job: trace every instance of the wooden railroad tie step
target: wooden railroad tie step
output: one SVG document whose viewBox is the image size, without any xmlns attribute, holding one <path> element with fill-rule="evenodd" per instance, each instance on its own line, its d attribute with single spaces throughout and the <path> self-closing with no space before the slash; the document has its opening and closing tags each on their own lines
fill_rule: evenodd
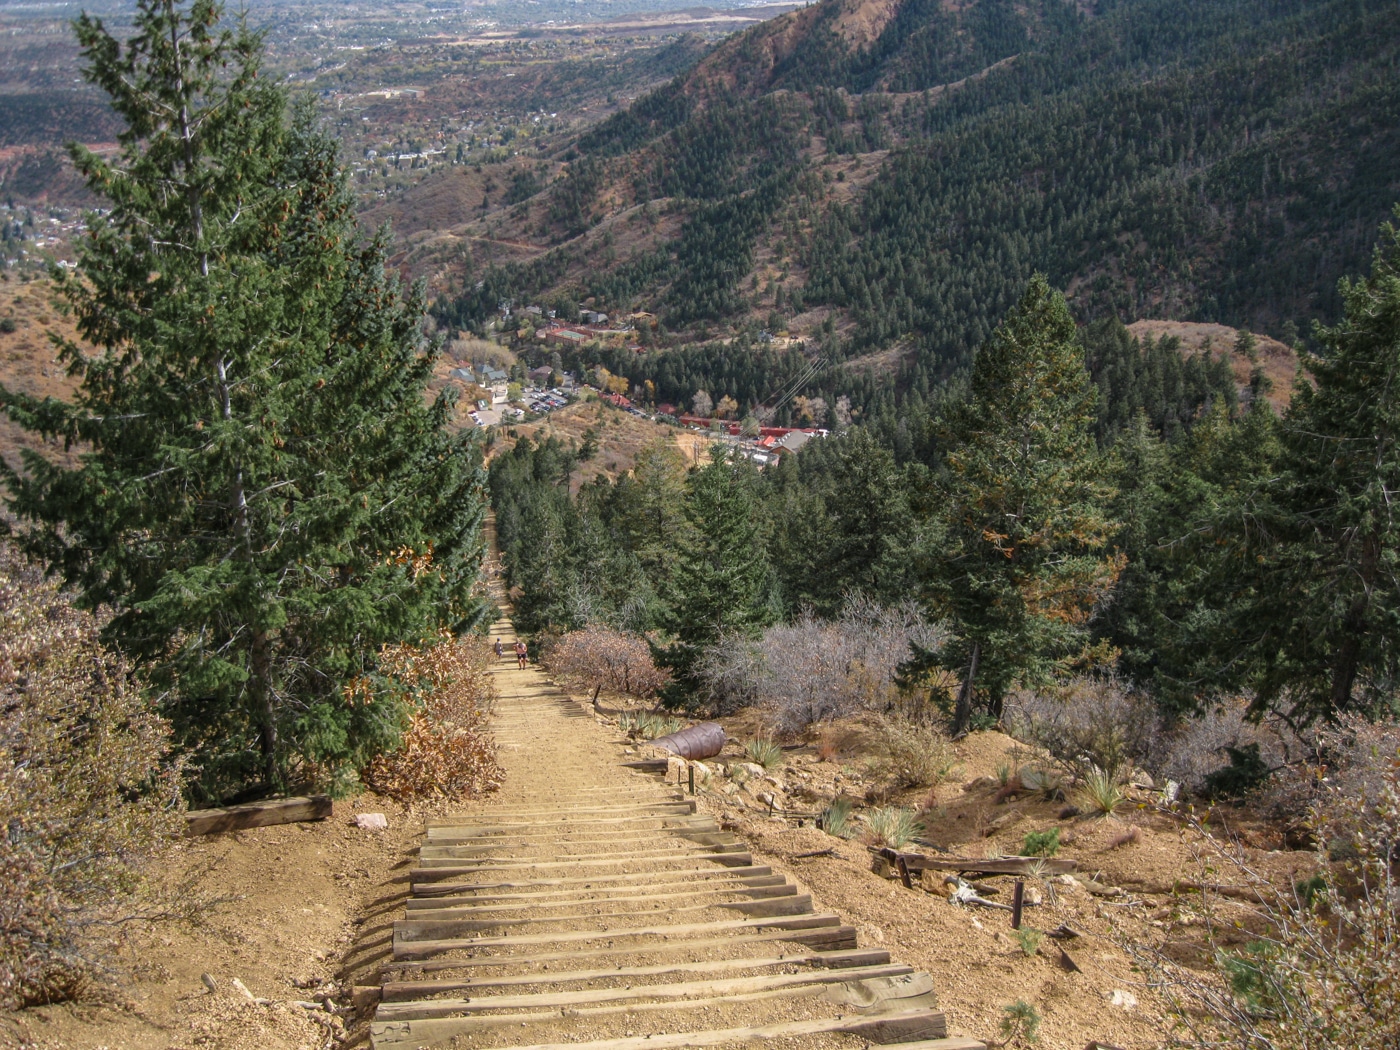
<svg viewBox="0 0 1400 1050">
<path fill-rule="evenodd" d="M 451 908 L 411 912 L 413 918 L 394 922 L 395 934 L 404 933 L 404 939 L 437 939 L 490 929 L 547 924 L 563 924 L 638 917 L 639 910 L 633 907 L 613 911 L 514 916 L 494 915 L 481 918 L 467 918 L 475 909 Z M 720 909 L 753 916 L 769 917 L 809 914 L 812 909 L 811 896 L 803 894 L 741 901 L 701 903 L 642 912 L 647 918 L 666 919 L 690 915 L 712 909 Z M 598 906 L 616 907 L 617 902 L 601 901 Z M 576 902 L 571 903 L 576 909 L 594 902 Z M 420 937 L 417 931 L 430 931 Z"/>
<path fill-rule="evenodd" d="M 525 973 L 507 976 L 413 980 L 386 980 L 382 987 L 382 1002 L 408 1001 L 440 994 L 539 984 L 546 981 L 552 985 L 685 974 L 703 974 L 739 970 L 756 970 L 797 966 L 844 969 L 885 965 L 891 961 L 889 952 L 882 949 L 858 950 L 760 956 L 713 960 L 684 961 L 650 966 L 623 966 L 608 968 Z"/>
<path fill-rule="evenodd" d="M 495 947 L 484 952 L 474 947 L 471 941 L 414 942 L 404 947 L 413 950 L 413 954 L 397 955 L 391 967 L 402 974 L 419 974 L 458 970 L 498 969 L 559 963 L 582 965 L 585 960 L 631 959 L 657 946 L 597 946 L 548 951 L 514 952 Z M 838 926 L 791 932 L 778 931 L 695 938 L 674 943 L 691 955 L 715 949 L 730 951 L 751 950 L 766 953 L 779 949 L 799 957 L 802 949 L 809 949 L 811 954 L 858 950 L 854 927 Z M 423 950 L 425 946 L 438 946 L 439 950 Z M 441 958 L 451 952 L 468 953 Z"/>
<path fill-rule="evenodd" d="M 555 935 L 525 935 L 502 938 L 446 938 L 438 940 L 407 941 L 395 939 L 392 950 L 393 960 L 427 959 L 456 952 L 483 953 L 472 958 L 472 965 L 513 965 L 511 950 L 542 948 L 552 945 L 578 944 L 590 941 L 608 942 L 610 947 L 597 949 L 593 954 L 634 955 L 648 947 L 632 945 L 617 950 L 613 944 L 616 940 L 645 935 L 634 932 L 601 931 L 591 934 L 581 931 Z M 693 934 L 652 935 L 661 943 L 651 945 L 650 950 L 660 950 L 666 946 L 688 950 L 737 946 L 757 939 L 781 939 L 819 949 L 854 949 L 858 947 L 855 928 L 838 924 L 805 926 L 779 925 L 770 921 L 750 928 L 780 931 L 771 938 L 746 937 L 741 935 L 742 924 L 719 923 L 710 932 L 715 935 L 706 938 L 700 930 Z M 725 927 L 731 931 L 729 936 L 718 936 Z M 563 952 L 559 957 L 575 953 Z M 536 960 L 542 956 L 531 953 Z"/>
<path fill-rule="evenodd" d="M 451 999 L 441 999 L 381 1003 L 376 1020 L 411 1020 L 480 1013 L 497 1010 L 559 1010 L 592 1004 L 627 1001 L 723 997 L 801 988 L 808 990 L 825 985 L 872 982 L 884 978 L 912 977 L 915 973 L 911 967 L 888 964 L 849 970 L 829 970 L 665 984 L 637 984 L 633 986 L 519 994 L 500 994 Z M 926 974 L 919 974 L 918 987 L 926 990 L 917 994 L 931 994 L 933 984 Z"/>
<path fill-rule="evenodd" d="M 850 1034 L 878 1044 L 913 1043 L 923 1040 L 926 1050 L 931 1046 L 926 1040 L 946 1040 L 946 1019 L 940 1011 L 926 1009 L 916 1009 L 879 1016 L 861 1017 L 840 1017 L 784 1022 L 766 1025 L 695 1032 L 680 1032 L 578 1043 L 525 1044 L 498 1048 L 502 1050 L 677 1050 L 688 1047 L 707 1047 L 829 1034 Z M 396 1050 L 444 1041 L 471 1029 L 470 1022 L 454 1019 L 375 1023 L 370 1027 L 374 1050 Z M 957 1047 L 932 1045 L 940 1050 L 974 1050 L 985 1045 L 969 1041 Z"/>
<path fill-rule="evenodd" d="M 661 872 L 610 873 L 582 876 L 562 876 L 553 878 L 520 880 L 507 878 L 489 879 L 480 882 L 452 881 L 453 871 L 443 873 L 443 869 L 423 869 L 421 878 L 413 878 L 413 893 L 417 896 L 451 895 L 469 891 L 513 889 L 529 889 L 614 883 L 654 882 L 659 874 L 670 878 L 691 877 L 697 884 L 714 879 L 740 878 L 772 875 L 772 868 L 766 865 L 756 865 L 728 867 L 716 865 L 702 868 L 665 870 Z"/>
<path fill-rule="evenodd" d="M 797 886 L 778 880 L 775 884 L 726 886 L 705 890 L 698 890 L 689 887 L 669 893 L 611 895 L 595 898 L 581 894 L 593 894 L 593 890 L 585 890 L 561 900 L 544 901 L 533 899 L 511 901 L 498 898 L 462 897 L 410 899 L 406 902 L 408 917 L 419 917 L 421 912 L 458 911 L 463 913 L 488 914 L 523 911 L 546 911 L 590 905 L 611 905 L 709 898 L 725 896 L 741 896 L 752 899 L 797 896 Z M 771 877 L 780 880 L 781 876 Z"/>
</svg>

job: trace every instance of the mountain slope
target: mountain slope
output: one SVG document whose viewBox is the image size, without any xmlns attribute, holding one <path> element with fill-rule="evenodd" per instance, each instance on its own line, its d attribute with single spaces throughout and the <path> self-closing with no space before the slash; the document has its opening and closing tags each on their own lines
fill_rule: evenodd
<svg viewBox="0 0 1400 1050">
<path fill-rule="evenodd" d="M 940 4 L 929 0 L 824 0 L 730 39 L 685 73 L 581 137 L 563 177 L 532 203 L 531 220 L 553 231 L 533 264 L 478 270 L 481 287 L 439 311 L 444 322 L 479 326 L 503 298 L 559 292 L 592 297 L 606 309 L 645 308 L 660 313 L 682 342 L 704 337 L 716 322 L 738 332 L 788 328 L 833 360 L 904 346 L 907 383 L 958 369 L 1037 268 L 1068 290 L 1081 318 L 1149 316 L 1249 326 L 1278 334 L 1336 312 L 1335 279 L 1364 265 L 1378 224 L 1400 196 L 1400 89 L 1400 9 L 1382 0 L 1102 0 L 1089 15 L 1061 2 Z M 628 252 L 598 250 L 597 223 L 648 202 L 681 221 L 674 239 Z M 701 383 L 726 371 L 715 350 L 699 352 L 686 381 Z M 756 355 L 752 388 L 772 387 L 795 365 L 763 364 Z M 620 362 L 630 376 L 656 378 L 660 365 Z M 657 394 L 682 401 L 694 390 L 670 389 Z"/>
</svg>

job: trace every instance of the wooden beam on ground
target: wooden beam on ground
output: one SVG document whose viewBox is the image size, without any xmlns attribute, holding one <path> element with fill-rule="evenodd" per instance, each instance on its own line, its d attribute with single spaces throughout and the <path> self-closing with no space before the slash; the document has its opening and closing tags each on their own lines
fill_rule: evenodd
<svg viewBox="0 0 1400 1050">
<path fill-rule="evenodd" d="M 559 962 L 578 964 L 586 959 L 631 958 L 639 953 L 637 946 L 586 948 L 528 954 L 484 955 L 436 959 L 430 957 L 454 951 L 472 950 L 472 942 L 447 941 L 443 942 L 416 942 L 404 947 L 413 949 L 407 956 L 396 955 L 391 967 L 405 974 L 527 966 Z M 794 953 L 793 960 L 799 961 L 830 953 L 859 951 L 855 928 L 850 926 L 837 926 L 791 932 L 781 931 L 689 940 L 683 942 L 687 950 L 755 947 L 770 950 L 776 943 L 798 945 L 811 951 Z M 431 950 L 423 950 L 424 944 L 437 945 Z"/>
<path fill-rule="evenodd" d="M 903 852 L 888 848 L 878 850 L 879 855 L 895 865 L 902 861 L 909 871 L 935 870 L 969 872 L 991 875 L 1000 874 L 1006 875 L 1065 874 L 1078 870 L 1077 860 L 1031 857 L 954 858 Z"/>
<path fill-rule="evenodd" d="M 861 950 L 729 959 L 686 961 L 657 965 L 549 972 L 548 983 L 554 985 L 641 977 L 724 972 L 728 970 L 758 970 L 797 965 L 830 969 L 847 969 L 890 964 L 890 953 L 882 949 Z M 389 980 L 382 985 L 382 1001 L 401 1002 L 454 992 L 541 984 L 541 973 L 531 972 L 498 977 L 452 978 L 415 981 L 409 980 Z"/>
<path fill-rule="evenodd" d="M 376 1021 L 411 1020 L 469 1014 L 495 1010 L 566 1009 L 589 1004 L 648 999 L 681 999 L 693 996 L 728 997 L 766 991 L 801 988 L 878 978 L 906 976 L 914 972 L 910 966 L 884 965 L 850 970 L 828 970 L 664 984 L 651 984 L 529 994 L 504 995 L 383 1003 L 376 1015 Z"/>
<path fill-rule="evenodd" d="M 332 803 L 328 794 L 267 800 L 235 806 L 190 811 L 186 813 L 186 835 L 193 836 L 324 819 L 332 816 Z"/>
<path fill-rule="evenodd" d="M 475 883 L 439 881 L 433 878 L 414 879 L 413 893 L 418 896 L 442 896 L 482 890 L 515 889 L 535 889 L 541 887 L 561 887 L 586 884 L 648 881 L 653 882 L 660 876 L 671 878 L 678 876 L 693 876 L 698 882 L 712 879 L 740 878 L 773 875 L 771 867 L 766 865 L 752 865 L 747 867 L 729 867 L 719 866 L 704 868 L 669 870 L 658 872 L 633 872 L 620 874 L 509 881 L 498 881 Z M 430 868 L 428 874 L 434 874 Z"/>
<path fill-rule="evenodd" d="M 499 1048 L 503 1050 L 680 1050 L 687 1047 L 709 1047 L 781 1039 L 798 1039 L 825 1034 L 850 1034 L 879 1044 L 908 1043 L 918 1040 L 946 1038 L 946 1019 L 940 1011 L 914 1010 L 896 1014 L 861 1018 L 837 1017 L 701 1032 L 686 1032 L 618 1038 L 581 1043 L 560 1043 L 521 1045 Z M 371 1036 L 375 1050 L 416 1047 L 446 1041 L 463 1030 L 462 1022 L 446 1019 L 371 1025 Z"/>
<path fill-rule="evenodd" d="M 394 940 L 393 957 L 395 961 L 427 959 L 452 952 L 506 951 L 515 947 L 541 947 L 553 944 L 606 939 L 617 936 L 637 936 L 635 932 L 601 931 L 592 935 L 542 935 L 502 938 L 465 938 L 413 941 Z M 838 924 L 816 926 L 780 926 L 768 937 L 735 934 L 728 937 L 704 938 L 702 934 L 695 940 L 672 934 L 670 942 L 674 947 L 683 944 L 690 948 L 718 947 L 760 940 L 785 940 L 820 950 L 853 949 L 858 947 L 855 928 Z M 634 945 L 619 949 L 602 949 L 536 954 L 528 957 L 531 962 L 543 959 L 577 957 L 583 955 L 634 955 L 647 948 Z M 515 965 L 527 961 L 526 957 L 505 954 L 475 957 L 454 962 L 453 966 L 496 966 Z M 746 924 L 720 923 L 720 927 L 742 926 Z M 776 924 L 769 922 L 764 926 L 771 930 Z"/>
</svg>

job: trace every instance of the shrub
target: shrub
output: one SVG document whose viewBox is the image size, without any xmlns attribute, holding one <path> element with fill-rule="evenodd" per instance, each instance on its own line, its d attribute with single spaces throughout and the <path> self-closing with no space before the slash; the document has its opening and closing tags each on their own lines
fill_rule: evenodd
<svg viewBox="0 0 1400 1050">
<path fill-rule="evenodd" d="M 1023 1000 L 1018 1000 L 1014 1003 L 1003 1007 L 1003 1017 L 1001 1023 L 1002 1045 L 1037 1042 L 1038 1037 L 1038 1029 L 1041 1019 L 1035 1007 Z"/>
<path fill-rule="evenodd" d="M 953 748 L 946 735 L 936 728 L 915 723 L 902 718 L 888 716 L 881 718 L 870 742 L 875 759 L 874 771 L 878 776 L 890 778 L 898 788 L 937 786 L 948 775 L 953 765 Z"/>
<path fill-rule="evenodd" d="M 1085 778 L 1082 788 L 1082 796 L 1085 808 L 1102 815 L 1111 815 L 1125 799 L 1116 777 L 1111 773 L 1097 769 L 1090 772 Z"/>
<path fill-rule="evenodd" d="M 782 748 L 769 737 L 756 737 L 745 742 L 744 747 L 745 753 L 751 761 L 761 766 L 766 770 L 777 768 L 782 764 Z"/>
<path fill-rule="evenodd" d="M 1140 944 L 1124 941 L 1173 1005 L 1176 1020 L 1195 1045 L 1257 1046 L 1277 1050 L 1319 1050 L 1343 1045 L 1351 1050 L 1391 1050 L 1400 1044 L 1400 997 L 1395 994 L 1395 975 L 1400 972 L 1400 901 L 1395 892 L 1394 844 L 1400 840 L 1400 761 L 1392 756 L 1375 771 L 1376 787 L 1354 795 L 1342 787 L 1326 785 L 1310 814 L 1319 842 L 1345 842 L 1350 859 L 1332 864 L 1320 847 L 1317 875 L 1282 893 L 1259 875 L 1245 855 L 1210 838 L 1215 850 L 1206 859 L 1210 871 L 1230 870 L 1232 878 L 1257 893 L 1255 938 L 1242 949 L 1227 942 L 1215 944 L 1215 980 L 1185 969 Z M 1231 930 L 1230 916 L 1210 915 L 1206 929 Z M 1191 818 L 1192 831 L 1203 831 L 1199 819 Z M 1203 900 L 1203 908 L 1220 907 Z"/>
<path fill-rule="evenodd" d="M 863 597 L 851 597 L 836 621 L 821 620 L 809 611 L 798 616 L 792 623 L 770 627 L 757 643 L 728 637 L 702 657 L 700 675 L 712 704 L 724 710 L 758 702 L 769 706 L 779 732 L 797 733 L 818 722 L 847 716 L 863 709 L 884 709 L 897 695 L 895 680 L 899 666 L 909 658 L 912 643 L 935 651 L 943 642 L 943 631 L 927 622 L 916 603 L 908 602 L 886 609 Z"/>
<path fill-rule="evenodd" d="M 1014 789 L 1018 783 L 1022 790 L 1040 794 L 1047 800 L 1053 800 L 1063 796 L 1063 780 L 1057 773 L 1040 767 L 1029 766 L 1022 769 L 1006 790 Z"/>
<path fill-rule="evenodd" d="M 1011 930 L 1011 935 L 1022 951 L 1025 956 L 1030 957 L 1036 955 L 1043 938 L 1041 931 L 1028 927 Z"/>
<path fill-rule="evenodd" d="M 1314 739 L 1299 737 L 1280 719 L 1269 715 L 1257 722 L 1249 718 L 1247 700 L 1237 698 L 1197 713 L 1174 732 L 1160 740 L 1151 759 L 1145 764 L 1152 773 L 1176 781 L 1187 791 L 1196 794 L 1253 790 L 1263 785 L 1269 771 L 1286 765 L 1310 753 Z M 1241 752 L 1244 765 L 1240 766 L 1230 758 L 1232 750 Z M 1295 813 L 1306 808 L 1305 802 Z"/>
<path fill-rule="evenodd" d="M 1030 857 L 1053 857 L 1059 850 L 1061 842 L 1061 833 L 1059 828 L 1055 827 L 1043 832 L 1029 832 L 1024 837 L 1022 845 L 1022 855 Z"/>
<path fill-rule="evenodd" d="M 851 824 L 850 819 L 853 803 L 849 798 L 838 797 L 817 816 L 817 826 L 831 835 L 842 838 L 849 838 L 851 834 Z"/>
<path fill-rule="evenodd" d="M 610 690 L 642 697 L 655 696 L 670 682 L 669 674 L 656 666 L 645 638 L 599 626 L 591 626 L 582 630 L 566 633 L 550 646 L 544 658 L 548 668 L 562 678 L 585 682 L 590 689 L 601 686 Z"/>
<path fill-rule="evenodd" d="M 1149 697 L 1110 677 L 1083 677 L 1074 679 L 1060 689 L 1048 693 L 1028 692 L 1017 693 L 1009 703 L 1005 722 L 1012 736 L 1042 748 L 1081 779 L 1096 769 L 1118 776 L 1133 762 L 1141 762 L 1152 754 L 1158 733 L 1158 715 Z"/>
<path fill-rule="evenodd" d="M 489 653 L 484 640 L 458 641 L 445 632 L 438 642 L 421 647 L 402 645 L 387 647 L 380 653 L 380 672 L 399 683 L 409 697 L 411 713 L 398 749 L 376 757 L 363 773 L 367 785 L 401 802 L 436 798 L 459 799 L 479 796 L 498 788 L 503 776 L 496 757 L 496 746 L 485 725 L 490 702 Z M 352 682 L 351 695 L 364 685 Z"/>
<path fill-rule="evenodd" d="M 110 946 L 108 936 L 135 913 L 137 896 L 144 888 L 143 867 L 165 842 L 183 830 L 179 769 L 167 760 L 168 728 L 143 697 L 124 661 L 99 644 L 99 620 L 72 607 L 52 584 L 5 545 L 0 547 L 0 830 L 0 1008 L 60 999 L 80 991 Z"/>
<path fill-rule="evenodd" d="M 924 826 L 912 809 L 904 807 L 884 807 L 873 811 L 867 817 L 869 836 L 873 844 L 898 849 L 923 832 Z"/>
</svg>

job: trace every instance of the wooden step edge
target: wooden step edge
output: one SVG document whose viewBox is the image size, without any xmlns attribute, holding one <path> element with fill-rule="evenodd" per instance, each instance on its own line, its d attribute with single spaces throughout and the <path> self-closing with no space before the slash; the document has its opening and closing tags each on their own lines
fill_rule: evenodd
<svg viewBox="0 0 1400 1050">
<path fill-rule="evenodd" d="M 588 898 L 580 895 L 597 893 L 594 889 L 582 888 L 574 895 L 558 901 L 524 900 L 517 903 L 504 902 L 497 898 L 464 896 L 445 898 L 408 898 L 405 908 L 410 915 L 420 911 L 442 911 L 455 910 L 485 913 L 576 907 L 584 904 L 605 905 L 719 896 L 741 896 L 753 899 L 792 896 L 799 892 L 794 884 L 783 881 L 781 876 L 772 876 L 773 882 L 758 885 L 720 884 L 714 889 L 698 890 L 683 883 L 664 884 L 676 888 L 671 892 Z"/>
<path fill-rule="evenodd" d="M 417 918 L 394 920 L 393 927 L 395 941 L 440 940 L 482 930 L 547 923 L 594 922 L 605 919 L 639 918 L 636 908 L 615 912 L 552 916 L 528 916 L 516 919 L 497 917 L 478 919 L 463 918 L 459 911 L 449 910 L 445 918 L 416 912 Z M 679 916 L 712 909 L 723 909 L 763 918 L 787 919 L 811 914 L 812 896 L 804 894 L 763 900 L 716 904 L 704 904 L 645 913 L 645 918 L 659 921 L 671 916 Z M 655 929 L 657 924 L 651 923 L 645 929 Z M 573 933 L 582 931 L 558 931 L 562 933 Z M 679 926 L 692 924 L 674 923 Z"/>
<path fill-rule="evenodd" d="M 615 874 L 518 881 L 497 881 L 478 883 L 440 881 L 436 879 L 419 880 L 411 885 L 414 896 L 425 897 L 483 889 L 524 888 L 546 886 L 578 885 L 588 883 L 608 883 L 652 881 L 657 872 L 635 872 Z M 697 881 L 772 875 L 772 867 L 765 865 L 751 865 L 747 867 L 731 867 L 717 866 L 708 868 L 668 870 L 662 873 L 667 876 L 684 875 L 695 877 Z"/>
<path fill-rule="evenodd" d="M 536 863 L 590 860 L 602 860 L 610 858 L 635 859 L 649 859 L 655 857 L 693 857 L 719 853 L 738 853 L 748 849 L 744 844 L 720 845 L 690 845 L 682 842 L 672 846 L 660 846 L 650 849 L 641 849 L 578 853 L 562 852 L 545 855 L 528 856 L 491 848 L 426 846 L 419 849 L 419 866 L 433 866 L 428 862 L 457 861 L 484 861 L 496 859 L 507 859 L 512 863 Z M 480 856 L 462 856 L 458 853 L 442 854 L 437 851 L 449 849 L 459 851 L 466 849 Z"/>
<path fill-rule="evenodd" d="M 453 992 L 502 987 L 525 986 L 547 982 L 558 985 L 606 979 L 643 977 L 687 973 L 709 973 L 730 970 L 754 970 L 795 965 L 826 969 L 849 969 L 890 964 L 891 954 L 882 948 L 864 950 L 820 952 L 749 958 L 742 957 L 716 960 L 692 960 L 656 965 L 566 971 L 538 972 L 495 977 L 428 979 L 424 980 L 386 979 L 381 984 L 381 1001 L 400 1002 Z"/>
<path fill-rule="evenodd" d="M 893 964 L 844 970 L 805 970 L 797 973 L 725 978 L 696 981 L 518 994 L 500 994 L 454 999 L 423 999 L 404 1002 L 381 1002 L 375 1020 L 414 1020 L 498 1010 L 563 1009 L 580 1006 L 632 1000 L 653 1000 L 742 995 L 762 991 L 803 988 L 877 978 L 900 977 L 914 972 L 911 967 Z"/>
<path fill-rule="evenodd" d="M 562 888 L 550 891 L 516 894 L 466 894 L 446 896 L 436 895 L 408 898 L 405 903 L 408 910 L 456 905 L 442 902 L 457 902 L 464 906 L 475 904 L 518 901 L 523 905 L 533 902 L 543 905 L 554 903 L 546 898 L 562 898 L 570 901 L 580 899 L 579 894 L 603 894 L 607 896 L 591 898 L 599 902 L 606 900 L 629 899 L 642 887 L 623 884 L 601 887 L 585 884 L 575 888 Z M 649 883 L 650 888 L 659 892 L 668 891 L 711 894 L 766 889 L 790 885 L 781 874 L 766 876 L 708 879 L 697 881 L 693 879 Z"/>
<path fill-rule="evenodd" d="M 395 961 L 420 960 L 453 952 L 490 950 L 497 953 L 515 948 L 534 948 L 560 944 L 573 944 L 616 939 L 625 936 L 647 936 L 640 934 L 621 934 L 615 931 L 577 932 L 556 936 L 543 935 L 501 938 L 452 938 L 413 940 L 393 939 L 392 957 Z M 852 949 L 857 947 L 855 927 L 832 924 L 794 925 L 750 920 L 750 928 L 774 931 L 774 939 L 789 940 L 799 944 Z M 732 929 L 729 937 L 706 940 L 707 946 L 719 947 L 723 940 L 741 938 L 743 923 L 721 923 L 719 927 Z M 691 937 L 676 933 L 665 935 L 663 943 L 678 947 L 704 938 L 703 932 Z M 472 965 L 513 965 L 510 955 L 495 954 L 485 959 L 477 959 Z M 654 945 L 630 945 L 618 950 L 616 954 L 634 954 L 657 949 Z"/>
<path fill-rule="evenodd" d="M 414 942 L 385 966 L 386 971 L 402 974 L 436 973 L 446 971 L 511 968 L 561 962 L 575 964 L 585 959 L 625 959 L 648 951 L 647 946 L 592 947 L 529 953 L 514 953 L 473 955 L 437 958 L 452 952 L 471 951 L 471 944 L 458 941 L 442 942 Z M 678 942 L 688 954 L 714 948 L 751 948 L 768 950 L 796 946 L 799 950 L 792 952 L 796 959 L 832 952 L 860 952 L 854 927 L 836 926 L 797 931 L 774 931 L 705 938 L 697 937 Z"/>
<path fill-rule="evenodd" d="M 841 1017 L 783 1022 L 766 1025 L 695 1032 L 668 1033 L 571 1043 L 521 1044 L 498 1047 L 494 1050 L 679 1050 L 686 1047 L 718 1046 L 826 1034 L 849 1034 L 882 1045 L 905 1044 L 946 1038 L 946 1018 L 940 1011 L 924 1009 L 870 1017 Z M 376 1023 L 371 1025 L 371 1039 L 374 1050 L 395 1050 L 445 1041 L 468 1027 L 452 1020 L 438 1021 Z"/>
<path fill-rule="evenodd" d="M 431 867 L 414 867 L 409 870 L 410 883 L 439 881 L 451 877 L 520 871 L 536 871 L 549 868 L 564 868 L 575 870 L 581 867 L 626 867 L 639 868 L 646 865 L 646 870 L 630 872 L 644 874 L 648 871 L 664 872 L 667 864 L 703 861 L 726 867 L 753 867 L 753 856 L 747 852 L 735 853 L 688 853 L 673 857 L 641 858 L 631 861 L 610 861 L 584 862 L 556 861 L 532 863 L 486 863 Z"/>
</svg>

